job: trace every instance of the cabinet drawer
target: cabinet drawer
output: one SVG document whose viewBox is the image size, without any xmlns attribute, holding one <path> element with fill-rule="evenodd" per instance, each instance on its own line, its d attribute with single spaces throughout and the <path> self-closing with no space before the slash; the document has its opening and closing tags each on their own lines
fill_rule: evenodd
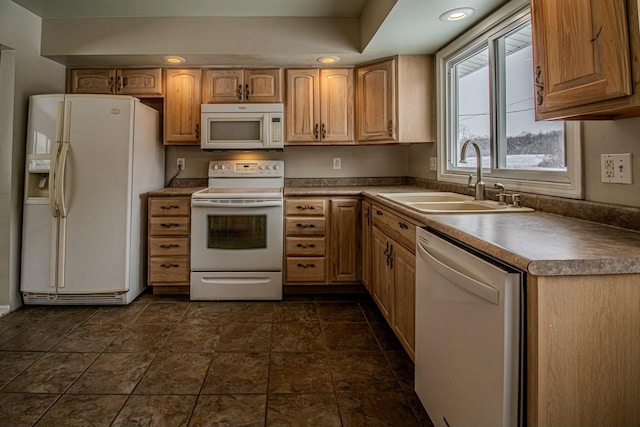
<svg viewBox="0 0 640 427">
<path fill-rule="evenodd" d="M 149 274 L 149 281 L 151 284 L 158 283 L 188 283 L 190 279 L 190 262 L 188 257 L 152 257 L 149 262 L 150 267 Z"/>
<path fill-rule="evenodd" d="M 189 256 L 189 249 L 190 245 L 189 238 L 185 237 L 173 238 L 169 238 L 151 237 L 149 240 L 149 256 Z"/>
<path fill-rule="evenodd" d="M 323 237 L 286 237 L 286 255 L 305 256 L 321 256 L 325 255 L 326 239 Z"/>
<path fill-rule="evenodd" d="M 188 236 L 190 232 L 190 217 L 176 217 L 172 216 L 170 217 L 153 217 L 149 218 L 149 236 Z"/>
<path fill-rule="evenodd" d="M 286 282 L 326 282 L 326 278 L 325 257 L 287 257 L 286 262 L 287 269 L 286 274 Z"/>
<path fill-rule="evenodd" d="M 295 215 L 324 216 L 326 211 L 326 205 L 327 201 L 324 199 L 286 199 L 285 214 L 288 215 Z"/>
<path fill-rule="evenodd" d="M 304 235 L 325 235 L 326 227 L 326 223 L 324 218 L 300 217 L 287 217 L 285 229 L 287 236 Z"/>
<path fill-rule="evenodd" d="M 402 217 L 399 216 L 377 206 L 373 206 L 372 211 L 373 224 L 393 238 L 404 245 L 413 252 L 415 252 L 415 241 L 416 225 Z"/>
<path fill-rule="evenodd" d="M 190 210 L 190 198 L 155 197 L 150 199 L 149 214 L 151 216 L 189 216 Z"/>
</svg>

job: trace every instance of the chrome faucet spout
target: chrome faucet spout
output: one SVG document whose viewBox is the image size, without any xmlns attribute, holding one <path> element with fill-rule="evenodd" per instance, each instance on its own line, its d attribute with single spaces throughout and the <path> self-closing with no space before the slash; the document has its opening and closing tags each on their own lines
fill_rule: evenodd
<svg viewBox="0 0 640 427">
<path fill-rule="evenodd" d="M 463 144 L 461 150 L 460 163 L 466 163 L 466 152 L 469 145 L 472 145 L 475 150 L 476 154 L 477 177 L 475 185 L 471 185 L 471 175 L 468 186 L 471 188 L 475 188 L 475 200 L 485 200 L 485 184 L 482 179 L 482 157 L 479 145 L 475 141 L 471 140 L 466 140 Z"/>
</svg>

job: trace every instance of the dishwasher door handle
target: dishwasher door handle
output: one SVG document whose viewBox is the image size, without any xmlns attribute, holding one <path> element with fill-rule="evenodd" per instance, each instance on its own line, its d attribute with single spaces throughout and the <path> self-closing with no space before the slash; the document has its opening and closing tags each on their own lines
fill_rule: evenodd
<svg viewBox="0 0 640 427">
<path fill-rule="evenodd" d="M 418 253 L 422 260 L 430 265 L 437 273 L 441 275 L 454 285 L 487 301 L 499 306 L 499 291 L 491 286 L 481 282 L 471 277 L 466 274 L 451 267 L 441 261 L 433 254 L 419 241 L 417 245 Z"/>
</svg>

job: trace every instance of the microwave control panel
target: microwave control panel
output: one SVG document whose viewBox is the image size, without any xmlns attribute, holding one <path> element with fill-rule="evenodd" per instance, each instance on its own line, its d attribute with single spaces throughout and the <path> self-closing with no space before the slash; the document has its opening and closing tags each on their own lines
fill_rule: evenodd
<svg viewBox="0 0 640 427">
<path fill-rule="evenodd" d="M 281 141 L 282 137 L 282 118 L 280 117 L 272 117 L 271 120 L 271 141 L 276 142 L 277 142 Z"/>
</svg>

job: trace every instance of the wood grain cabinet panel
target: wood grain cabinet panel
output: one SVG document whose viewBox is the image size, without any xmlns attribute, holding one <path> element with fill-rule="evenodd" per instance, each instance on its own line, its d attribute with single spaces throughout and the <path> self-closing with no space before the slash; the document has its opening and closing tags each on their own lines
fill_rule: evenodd
<svg viewBox="0 0 640 427">
<path fill-rule="evenodd" d="M 287 114 L 286 123 L 288 144 L 315 144 L 354 143 L 354 72 L 352 68 L 340 68 L 336 69 L 287 69 Z"/>
<path fill-rule="evenodd" d="M 201 69 L 166 69 L 166 91 L 164 109 L 164 145 L 200 145 L 201 73 Z"/>
<path fill-rule="evenodd" d="M 282 76 L 282 69 L 278 68 L 253 69 L 231 68 L 233 69 L 211 68 L 204 70 L 203 93 L 203 103 L 275 103 L 282 102 L 281 84 Z"/>
<path fill-rule="evenodd" d="M 161 97 L 164 93 L 163 89 L 162 68 L 124 68 L 122 69 L 70 69 L 68 73 L 68 79 L 67 92 L 75 94 L 107 94 L 130 95 L 140 97 Z"/>
<path fill-rule="evenodd" d="M 613 0 L 604 2 L 597 0 L 576 0 L 566 1 L 532 0 L 532 29 L 536 107 L 536 120 L 561 118 L 594 119 L 622 118 L 640 115 L 640 30 L 637 1 Z"/>
<path fill-rule="evenodd" d="M 153 287 L 153 294 L 189 294 L 190 290 L 190 196 L 169 197 L 151 196 L 148 201 L 148 284 Z"/>
</svg>

